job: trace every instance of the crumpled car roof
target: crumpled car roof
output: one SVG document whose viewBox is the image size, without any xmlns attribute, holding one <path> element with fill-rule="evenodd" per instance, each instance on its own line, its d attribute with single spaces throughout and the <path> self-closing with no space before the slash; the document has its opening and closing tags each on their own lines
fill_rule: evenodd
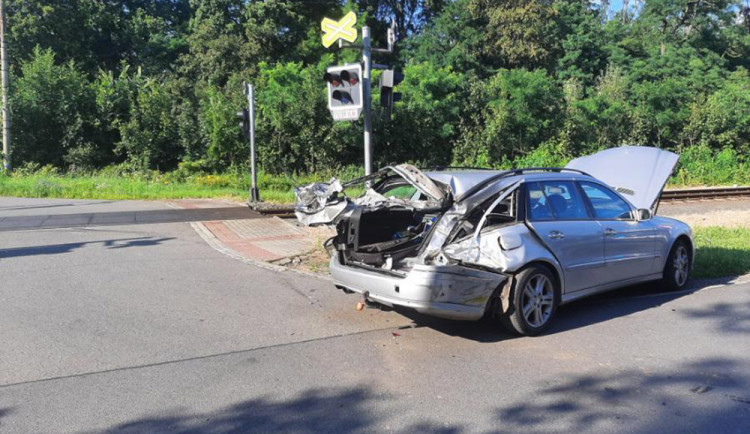
<svg viewBox="0 0 750 434">
<path fill-rule="evenodd" d="M 426 172 L 427 176 L 433 179 L 448 185 L 452 190 L 454 197 L 461 197 L 467 190 L 491 177 L 502 173 L 502 171 L 492 170 L 458 170 L 455 171 Z"/>
</svg>

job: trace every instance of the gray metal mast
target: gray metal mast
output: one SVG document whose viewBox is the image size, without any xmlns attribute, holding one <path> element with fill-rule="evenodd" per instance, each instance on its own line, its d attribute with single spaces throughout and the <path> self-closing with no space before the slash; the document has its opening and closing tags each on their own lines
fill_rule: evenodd
<svg viewBox="0 0 750 434">
<path fill-rule="evenodd" d="M 4 0 L 0 0 L 0 57 L 2 81 L 2 105 L 1 112 L 3 124 L 2 129 L 3 151 L 2 149 L 3 159 L 3 167 L 5 171 L 10 171 L 11 167 L 10 145 L 11 140 L 10 133 L 10 117 L 8 107 L 9 79 L 9 66 L 6 41 L 6 26 L 5 7 Z"/>
<path fill-rule="evenodd" d="M 371 137 L 372 133 L 371 114 L 371 72 L 372 68 L 371 53 L 371 47 L 370 30 L 368 26 L 362 27 L 363 47 L 363 77 L 362 81 L 364 102 L 363 100 L 364 124 L 364 143 L 365 165 L 365 175 L 372 174 L 372 148 Z"/>
<path fill-rule="evenodd" d="M 257 152 L 255 140 L 255 121 L 254 98 L 254 89 L 252 84 L 246 84 L 246 94 L 248 99 L 249 113 L 249 135 L 251 155 L 251 177 L 250 200 L 252 203 L 260 201 L 260 197 L 257 182 L 257 162 L 256 160 Z"/>
</svg>

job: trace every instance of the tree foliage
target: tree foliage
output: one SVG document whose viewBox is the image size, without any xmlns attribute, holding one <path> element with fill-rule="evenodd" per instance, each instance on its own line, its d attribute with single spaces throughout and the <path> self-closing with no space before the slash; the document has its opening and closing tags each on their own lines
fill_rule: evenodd
<svg viewBox="0 0 750 434">
<path fill-rule="evenodd" d="M 322 74 L 328 65 L 359 61 L 356 50 L 323 49 L 318 22 L 325 16 L 338 17 L 353 9 L 372 30 L 375 45 L 384 45 L 386 29 L 395 22 L 399 39 L 395 55 L 377 60 L 398 66 L 407 77 L 397 90 L 403 94 L 389 122 L 377 106 L 377 71 L 373 82 L 375 163 L 410 160 L 424 165 L 463 164 L 499 166 L 522 163 L 554 164 L 581 153 L 624 144 L 643 144 L 675 149 L 697 158 L 714 153 L 724 161 L 744 158 L 750 148 L 750 8 L 745 0 L 647 0 L 623 10 L 607 10 L 609 3 L 580 0 L 212 0 L 72 0 L 8 0 L 8 44 L 11 54 L 14 161 L 79 170 L 123 163 L 135 169 L 172 169 L 181 162 L 217 172 L 246 164 L 249 150 L 234 114 L 246 105 L 241 82 L 254 83 L 257 106 L 257 138 L 261 166 L 270 173 L 298 173 L 359 163 L 362 158 L 361 121 L 333 123 L 327 110 Z"/>
</svg>

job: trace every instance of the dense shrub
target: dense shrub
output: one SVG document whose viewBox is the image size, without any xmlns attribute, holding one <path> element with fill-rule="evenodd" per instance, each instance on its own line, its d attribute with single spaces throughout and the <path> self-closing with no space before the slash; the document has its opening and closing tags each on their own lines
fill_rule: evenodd
<svg viewBox="0 0 750 434">
<path fill-rule="evenodd" d="M 165 182 L 191 181 L 222 184 L 244 178 L 250 149 L 237 124 L 236 111 L 247 106 L 242 81 L 255 84 L 258 154 L 261 168 L 270 183 L 300 181 L 305 173 L 332 174 L 362 164 L 362 122 L 333 122 L 328 111 L 322 75 L 328 65 L 360 62 L 358 50 L 324 49 L 320 43 L 319 19 L 352 10 L 372 29 L 374 47 L 385 45 L 384 34 L 393 19 L 399 24 L 397 50 L 393 55 L 376 54 L 375 61 L 396 67 L 407 76 L 397 89 L 404 97 L 395 104 L 392 120 L 386 119 L 378 103 L 377 70 L 373 80 L 373 144 L 375 165 L 409 160 L 423 166 L 451 164 L 493 167 L 521 165 L 558 165 L 577 155 L 624 144 L 653 145 L 682 152 L 681 183 L 746 182 L 750 141 L 750 9 L 742 2 L 649 1 L 627 10 L 601 10 L 617 3 L 568 0 L 419 0 L 407 2 L 356 0 L 321 0 L 314 2 L 224 0 L 87 2 L 28 0 L 8 2 L 12 78 L 11 100 L 14 164 L 19 168 L 56 167 L 63 172 L 90 173 L 113 164 L 112 172 L 130 176 L 157 177 L 166 170 Z"/>
</svg>

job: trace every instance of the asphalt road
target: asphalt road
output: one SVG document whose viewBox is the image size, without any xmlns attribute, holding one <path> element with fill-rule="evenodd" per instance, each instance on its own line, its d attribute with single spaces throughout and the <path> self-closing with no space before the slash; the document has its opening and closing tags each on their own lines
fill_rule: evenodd
<svg viewBox="0 0 750 434">
<path fill-rule="evenodd" d="M 631 288 L 562 307 L 553 330 L 539 338 L 515 338 L 488 324 L 460 323 L 372 310 L 355 312 L 356 295 L 345 296 L 324 280 L 291 272 L 280 273 L 239 262 L 214 251 L 183 221 L 94 224 L 80 214 L 169 211 L 165 205 L 151 202 L 105 202 L 0 198 L 0 217 L 65 216 L 66 227 L 8 228 L 0 232 L 0 433 L 55 432 L 403 432 L 750 432 L 750 285 L 698 286 L 692 291 L 657 296 L 658 286 Z"/>
</svg>

